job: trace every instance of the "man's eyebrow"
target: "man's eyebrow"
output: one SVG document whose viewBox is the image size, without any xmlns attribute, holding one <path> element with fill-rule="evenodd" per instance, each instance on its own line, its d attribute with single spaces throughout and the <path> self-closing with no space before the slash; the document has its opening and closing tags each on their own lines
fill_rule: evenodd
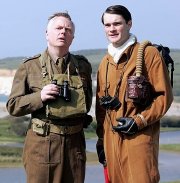
<svg viewBox="0 0 180 183">
<path fill-rule="evenodd" d="M 105 23 L 104 24 L 104 25 L 117 24 L 123 23 L 120 21 L 115 21 L 113 22 L 109 23 L 111 22 Z"/>
</svg>

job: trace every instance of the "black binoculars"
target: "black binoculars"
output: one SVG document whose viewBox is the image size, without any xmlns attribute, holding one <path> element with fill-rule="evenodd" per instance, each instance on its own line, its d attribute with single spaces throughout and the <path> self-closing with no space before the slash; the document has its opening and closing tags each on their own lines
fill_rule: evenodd
<svg viewBox="0 0 180 183">
<path fill-rule="evenodd" d="M 106 109 L 114 110 L 118 110 L 120 108 L 121 104 L 118 98 L 116 97 L 112 97 L 109 95 L 105 95 L 107 96 L 102 96 L 99 100 L 100 105 Z"/>
<path fill-rule="evenodd" d="M 59 95 L 57 96 L 61 97 L 66 101 L 71 101 L 71 92 L 69 88 L 69 84 L 68 81 L 63 81 L 63 84 L 61 85 L 57 84 L 57 80 L 52 80 L 52 82 L 50 83 L 57 85 L 59 88 Z"/>
</svg>

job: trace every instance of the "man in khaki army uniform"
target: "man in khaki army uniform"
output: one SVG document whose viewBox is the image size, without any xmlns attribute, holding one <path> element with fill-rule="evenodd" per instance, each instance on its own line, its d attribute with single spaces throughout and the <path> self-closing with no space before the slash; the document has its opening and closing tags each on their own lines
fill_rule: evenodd
<svg viewBox="0 0 180 183">
<path fill-rule="evenodd" d="M 149 43 L 139 44 L 135 36 L 130 31 L 132 24 L 131 14 L 125 6 L 118 5 L 108 7 L 102 16 L 102 21 L 106 35 L 110 43 L 108 47 L 108 52 L 102 60 L 98 69 L 97 84 L 96 116 L 97 120 L 97 136 L 98 134 L 97 150 L 100 162 L 107 165 L 109 180 L 112 183 L 158 183 L 160 178 L 158 167 L 159 140 L 160 126 L 160 120 L 169 108 L 173 100 L 172 90 L 167 68 L 160 55 L 159 51 Z"/>
<path fill-rule="evenodd" d="M 92 101 L 92 82 L 91 77 L 92 69 L 90 64 L 85 57 L 69 53 L 69 49 L 74 37 L 75 27 L 68 13 L 60 13 L 55 14 L 49 18 L 46 31 L 47 49 L 43 53 L 24 61 L 20 66 L 15 75 L 13 83 L 12 90 L 7 103 L 7 108 L 10 114 L 14 116 L 21 116 L 31 114 L 31 120 L 25 141 L 23 155 L 23 161 L 27 176 L 27 183 L 83 183 L 85 178 L 85 165 L 86 161 L 85 146 L 85 139 L 83 130 L 83 126 L 87 126 L 92 120 L 91 116 L 86 115 L 90 109 Z"/>
</svg>

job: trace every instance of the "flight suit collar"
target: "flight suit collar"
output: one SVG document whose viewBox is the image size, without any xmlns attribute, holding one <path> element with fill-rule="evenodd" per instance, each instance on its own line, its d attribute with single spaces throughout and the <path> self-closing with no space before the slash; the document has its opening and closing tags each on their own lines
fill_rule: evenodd
<svg viewBox="0 0 180 183">
<path fill-rule="evenodd" d="M 136 43 L 136 41 L 134 44 L 130 46 L 126 49 L 125 50 L 122 54 L 117 64 L 114 62 L 113 58 L 108 52 L 107 57 L 107 58 L 110 64 L 114 65 L 115 66 L 119 65 L 120 64 L 128 61 L 132 53 L 134 46 Z"/>
</svg>

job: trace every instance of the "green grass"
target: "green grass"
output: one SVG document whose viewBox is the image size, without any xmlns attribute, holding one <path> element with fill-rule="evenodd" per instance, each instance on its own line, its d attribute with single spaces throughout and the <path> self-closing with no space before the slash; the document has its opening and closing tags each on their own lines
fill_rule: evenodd
<svg viewBox="0 0 180 183">
<path fill-rule="evenodd" d="M 0 119 L 0 143 L 5 142 L 24 142 L 24 138 L 26 137 L 21 137 L 16 135 L 11 129 L 11 122 L 7 119 Z M 87 139 L 91 138 L 95 138 L 97 137 L 95 132 L 91 131 L 93 130 L 89 131 L 88 130 L 88 129 L 83 130 L 85 131 L 85 136 Z"/>
<path fill-rule="evenodd" d="M 178 126 L 177 128 L 173 127 L 161 127 L 160 130 L 162 132 L 175 131 L 180 131 L 180 128 Z"/>
<path fill-rule="evenodd" d="M 20 147 L 11 147 L 1 146 L 0 151 L 0 167 L 13 167 L 22 166 L 22 153 L 23 149 Z"/>
<path fill-rule="evenodd" d="M 180 96 L 174 96 L 174 101 L 180 103 Z"/>
<path fill-rule="evenodd" d="M 16 134 L 12 132 L 11 127 L 11 122 L 9 120 L 5 119 L 1 119 L 0 122 L 0 143 L 3 142 L 24 142 L 24 137 L 20 137 L 16 135 Z"/>
<path fill-rule="evenodd" d="M 86 132 L 85 130 L 85 137 L 86 139 L 97 138 L 97 136 L 95 132 Z"/>
<path fill-rule="evenodd" d="M 160 150 L 163 150 L 173 152 L 180 153 L 180 144 L 160 144 Z"/>
<path fill-rule="evenodd" d="M 162 183 L 180 183 L 180 180 L 176 180 L 178 181 L 166 182 L 159 182 Z"/>
</svg>

